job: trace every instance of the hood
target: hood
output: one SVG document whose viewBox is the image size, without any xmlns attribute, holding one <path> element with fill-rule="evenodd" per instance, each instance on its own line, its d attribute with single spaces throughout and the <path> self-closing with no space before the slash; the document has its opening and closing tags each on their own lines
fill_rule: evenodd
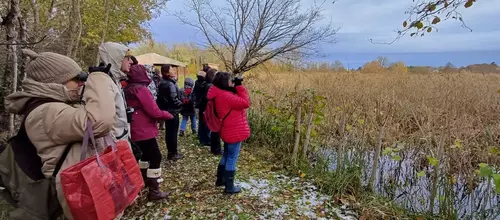
<svg viewBox="0 0 500 220">
<path fill-rule="evenodd" d="M 187 88 L 192 88 L 194 86 L 194 82 L 193 79 L 190 78 L 186 78 L 184 82 L 184 87 Z"/>
<path fill-rule="evenodd" d="M 152 80 L 148 76 L 146 68 L 142 65 L 136 64 L 138 65 L 133 65 L 131 66 L 130 71 L 127 75 L 128 79 L 127 82 L 130 84 L 134 83 L 139 84 L 145 85 L 146 86 L 150 84 Z"/>
<path fill-rule="evenodd" d="M 122 44 L 111 42 L 107 42 L 102 44 L 99 46 L 99 51 L 100 59 L 107 64 L 111 64 L 112 65 L 110 71 L 115 79 L 118 80 L 126 76 L 126 74 L 120 70 L 122 61 L 126 54 L 126 53 L 129 49 L 129 48 Z"/>
<path fill-rule="evenodd" d="M 207 95 L 207 99 L 212 99 L 219 95 L 220 94 L 225 92 L 229 92 L 224 90 L 223 90 L 217 87 L 212 85 L 209 89 Z"/>
<path fill-rule="evenodd" d="M 22 85 L 23 91 L 19 91 L 14 93 L 10 95 L 5 98 L 5 105 L 7 112 L 17 114 L 22 114 L 26 106 L 26 103 L 32 98 L 48 98 L 57 100 L 63 102 L 68 103 L 78 101 L 71 98 L 66 87 L 62 84 L 50 83 L 44 83 L 38 82 L 28 78 L 22 81 Z"/>
</svg>

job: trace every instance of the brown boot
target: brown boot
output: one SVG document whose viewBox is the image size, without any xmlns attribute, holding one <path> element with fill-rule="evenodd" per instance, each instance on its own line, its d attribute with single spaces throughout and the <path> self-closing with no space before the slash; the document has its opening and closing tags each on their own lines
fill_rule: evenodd
<svg viewBox="0 0 500 220">
<path fill-rule="evenodd" d="M 157 169 L 148 169 L 147 172 L 147 180 L 146 184 L 149 189 L 148 198 L 149 201 L 155 201 L 167 198 L 169 194 L 165 192 L 161 192 L 160 187 L 160 183 L 164 180 L 162 179 L 161 178 L 161 168 Z"/>
</svg>

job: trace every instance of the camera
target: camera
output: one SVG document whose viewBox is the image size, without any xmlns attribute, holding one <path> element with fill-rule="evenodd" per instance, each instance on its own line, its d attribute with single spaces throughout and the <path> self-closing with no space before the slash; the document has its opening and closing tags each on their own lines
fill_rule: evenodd
<svg viewBox="0 0 500 220">
<path fill-rule="evenodd" d="M 127 122 L 130 123 L 133 121 L 133 114 L 135 111 L 135 109 L 129 106 L 127 106 L 126 109 Z"/>
</svg>

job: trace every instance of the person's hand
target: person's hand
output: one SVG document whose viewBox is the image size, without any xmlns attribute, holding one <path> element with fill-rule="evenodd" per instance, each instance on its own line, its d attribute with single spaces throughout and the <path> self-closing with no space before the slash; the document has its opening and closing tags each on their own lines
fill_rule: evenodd
<svg viewBox="0 0 500 220">
<path fill-rule="evenodd" d="M 233 80 L 235 88 L 237 86 L 241 86 L 242 84 L 243 78 L 241 77 L 235 77 Z"/>
<path fill-rule="evenodd" d="M 96 72 L 103 72 L 107 74 L 109 73 L 111 66 L 111 64 L 109 64 L 105 66 L 101 64 L 101 65 L 94 67 L 89 67 L 88 69 L 89 73 Z"/>
</svg>

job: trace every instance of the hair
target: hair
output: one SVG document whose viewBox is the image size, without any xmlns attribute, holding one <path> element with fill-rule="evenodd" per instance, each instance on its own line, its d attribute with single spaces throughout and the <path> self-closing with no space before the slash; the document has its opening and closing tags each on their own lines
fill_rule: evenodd
<svg viewBox="0 0 500 220">
<path fill-rule="evenodd" d="M 207 71 L 207 73 L 205 77 L 205 80 L 209 82 L 213 82 L 218 71 L 217 69 L 213 68 L 209 68 Z"/>
<path fill-rule="evenodd" d="M 225 90 L 229 90 L 230 88 L 229 83 L 230 77 L 231 79 L 231 74 L 227 72 L 218 72 L 215 76 L 212 83 L 213 83 L 213 85 L 219 88 Z"/>
<path fill-rule="evenodd" d="M 137 65 L 138 63 L 138 59 L 137 61 L 136 57 L 132 56 L 130 56 L 130 58 L 132 61 L 132 65 Z"/>
</svg>

